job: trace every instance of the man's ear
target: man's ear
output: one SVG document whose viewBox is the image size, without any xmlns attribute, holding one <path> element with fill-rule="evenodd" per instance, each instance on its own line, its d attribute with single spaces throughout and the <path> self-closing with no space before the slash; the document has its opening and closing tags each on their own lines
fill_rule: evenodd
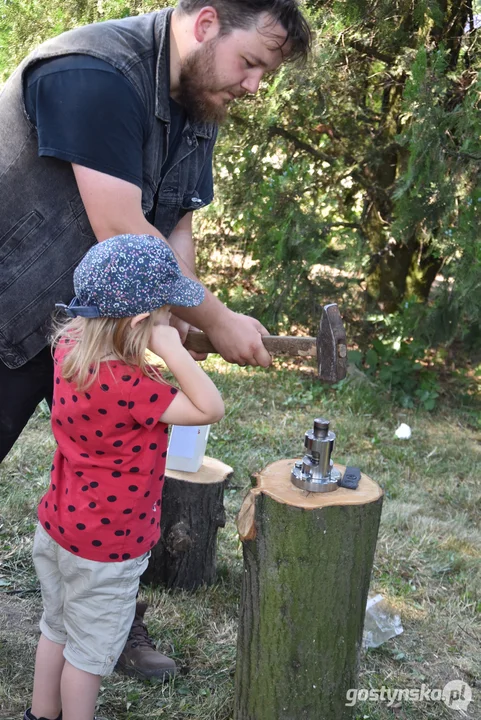
<svg viewBox="0 0 481 720">
<path fill-rule="evenodd" d="M 146 313 L 142 313 L 135 316 L 131 319 L 130 324 L 131 329 L 133 329 L 137 324 L 141 322 L 145 319 L 150 316 L 150 312 L 144 312 Z"/>
<path fill-rule="evenodd" d="M 210 40 L 216 37 L 220 30 L 220 25 L 217 10 L 210 6 L 204 6 L 199 12 L 195 20 L 193 29 L 195 38 L 198 43 L 202 43 Z"/>
</svg>

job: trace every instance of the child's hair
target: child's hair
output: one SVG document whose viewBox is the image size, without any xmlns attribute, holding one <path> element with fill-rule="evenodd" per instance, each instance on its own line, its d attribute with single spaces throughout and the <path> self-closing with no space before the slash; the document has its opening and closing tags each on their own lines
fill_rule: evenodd
<svg viewBox="0 0 481 720">
<path fill-rule="evenodd" d="M 156 315 L 155 311 L 131 328 L 131 318 L 112 318 L 108 317 L 90 318 L 78 317 L 55 325 L 51 342 L 53 347 L 63 344 L 67 344 L 67 351 L 62 361 L 61 373 L 64 379 L 73 381 L 81 392 L 86 390 L 98 378 L 100 363 L 106 356 L 112 356 L 132 367 L 138 367 L 143 374 L 161 383 L 165 382 L 159 372 L 147 362 L 146 353 Z"/>
</svg>

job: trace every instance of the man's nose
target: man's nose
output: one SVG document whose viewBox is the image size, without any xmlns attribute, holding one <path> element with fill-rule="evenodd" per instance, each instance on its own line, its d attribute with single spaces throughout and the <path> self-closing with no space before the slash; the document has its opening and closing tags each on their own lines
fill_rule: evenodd
<svg viewBox="0 0 481 720">
<path fill-rule="evenodd" d="M 251 72 L 244 79 L 241 83 L 241 87 L 249 93 L 254 94 L 258 91 L 261 80 L 263 75 L 263 71 L 261 69 L 260 71 Z"/>
</svg>

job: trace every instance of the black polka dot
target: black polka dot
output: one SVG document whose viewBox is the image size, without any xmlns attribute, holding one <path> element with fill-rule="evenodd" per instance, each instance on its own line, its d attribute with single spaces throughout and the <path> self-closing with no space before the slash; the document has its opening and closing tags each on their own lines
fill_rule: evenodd
<svg viewBox="0 0 481 720">
<path fill-rule="evenodd" d="M 99 540 L 93 540 L 92 543 L 92 545 L 96 547 L 100 547 L 102 544 L 103 543 Z"/>
<path fill-rule="evenodd" d="M 133 387 L 135 387 L 139 384 L 140 380 L 138 377 L 134 382 L 133 385 Z"/>
<path fill-rule="evenodd" d="M 144 518 L 145 520 L 146 514 L 147 513 L 142 513 L 139 515 L 139 519 L 143 520 Z"/>
<path fill-rule="evenodd" d="M 100 385 L 101 390 L 105 392 L 107 392 L 109 390 L 109 386 L 106 384 L 104 383 Z"/>
<path fill-rule="evenodd" d="M 68 511 L 70 512 L 74 512 L 76 510 L 75 506 L 71 505 L 68 506 Z"/>
<path fill-rule="evenodd" d="M 146 491 L 145 495 L 144 493 L 144 498 L 145 498 L 149 497 L 150 493 L 150 491 Z"/>
<path fill-rule="evenodd" d="M 127 402 L 124 400 L 119 400 L 118 403 L 119 406 L 123 407 L 127 406 Z"/>
<path fill-rule="evenodd" d="M 137 453 L 138 452 L 142 450 L 140 449 L 142 449 L 140 445 L 137 445 L 132 448 L 132 451 Z"/>
<path fill-rule="evenodd" d="M 128 508 L 123 511 L 123 514 L 130 514 L 132 513 L 132 509 L 131 509 Z"/>
<path fill-rule="evenodd" d="M 89 508 L 94 509 L 96 507 L 96 503 L 92 501 L 92 502 L 89 503 Z"/>
<path fill-rule="evenodd" d="M 101 437 L 103 437 L 103 435 L 102 431 L 98 430 L 96 430 L 95 433 L 96 436 L 100 438 Z"/>
<path fill-rule="evenodd" d="M 131 557 L 129 553 L 125 553 L 123 554 L 122 555 L 122 559 L 125 560 L 129 559 Z"/>
<path fill-rule="evenodd" d="M 145 537 L 141 536 L 137 538 L 137 542 L 140 543 L 145 539 L 143 538 Z"/>
<path fill-rule="evenodd" d="M 75 443 L 76 442 L 75 437 L 74 439 L 71 435 L 70 438 L 70 440 Z"/>
<path fill-rule="evenodd" d="M 48 530 L 50 530 L 50 526 L 51 527 L 49 522 L 47 520 L 45 523 L 45 528 Z"/>
<path fill-rule="evenodd" d="M 167 434 L 168 434 L 169 431 L 167 426 L 165 429 L 164 427 L 164 433 Z"/>
<path fill-rule="evenodd" d="M 131 530 L 129 529 L 127 529 L 126 532 L 126 536 L 129 536 L 131 534 Z"/>
<path fill-rule="evenodd" d="M 73 545 L 71 545 L 70 548 L 72 551 L 76 553 L 79 552 L 79 548 Z"/>
<path fill-rule="evenodd" d="M 177 388 L 171 387 L 170 391 L 173 395 L 177 394 L 178 391 Z"/>
<path fill-rule="evenodd" d="M 107 497 L 107 501 L 110 502 L 115 502 L 117 499 L 118 498 L 114 495 L 110 495 Z"/>
<path fill-rule="evenodd" d="M 91 395 L 87 392 L 85 392 L 85 395 L 86 399 L 90 400 L 91 399 Z"/>
<path fill-rule="evenodd" d="M 76 526 L 78 530 L 85 530 L 86 528 L 85 524 L 81 523 L 77 523 Z"/>
<path fill-rule="evenodd" d="M 129 491 L 134 492 L 136 492 L 138 490 L 138 486 L 134 485 L 132 485 L 128 487 Z"/>
<path fill-rule="evenodd" d="M 56 486 L 53 482 L 52 484 L 52 490 L 54 491 L 56 490 Z"/>
<path fill-rule="evenodd" d="M 88 440 L 88 438 L 84 435 L 80 435 L 80 439 L 85 442 L 89 441 Z"/>
<path fill-rule="evenodd" d="M 68 495 L 69 490 L 67 487 L 65 490 L 65 495 Z"/>
<path fill-rule="evenodd" d="M 70 417 L 68 417 L 67 420 L 70 424 L 73 424 L 74 422 L 72 418 Z"/>
<path fill-rule="evenodd" d="M 139 468 L 137 467 L 132 467 L 129 472 L 133 473 L 137 473 L 139 472 Z"/>
<path fill-rule="evenodd" d="M 51 471 L 55 470 L 55 467 L 53 463 L 51 466 Z"/>
<path fill-rule="evenodd" d="M 113 553 L 109 555 L 109 558 L 115 560 L 119 558 L 119 555 L 117 553 Z"/>
<path fill-rule="evenodd" d="M 167 451 L 165 451 L 162 453 L 162 457 L 164 457 L 164 459 L 167 455 Z"/>
<path fill-rule="evenodd" d="M 150 545 L 151 549 L 154 545 L 154 541 L 151 541 Z"/>
<path fill-rule="evenodd" d="M 96 452 L 97 455 L 104 455 L 105 453 L 104 451 L 98 450 Z"/>
<path fill-rule="evenodd" d="M 99 484 L 97 481 L 93 481 L 90 483 L 90 487 L 93 489 L 97 488 Z"/>
<path fill-rule="evenodd" d="M 83 485 L 85 486 L 82 486 L 81 490 L 84 492 L 86 492 L 89 488 L 89 486 L 87 485 Z"/>
<path fill-rule="evenodd" d="M 100 409 L 98 409 L 99 414 L 104 415 L 108 414 L 107 413 L 107 410 L 102 408 Z"/>
<path fill-rule="evenodd" d="M 142 426 L 138 423 L 135 423 L 132 427 L 133 430 L 139 430 L 141 427 Z"/>
<path fill-rule="evenodd" d="M 121 477 L 121 474 L 123 474 L 119 471 L 113 471 L 112 473 L 112 477 L 117 478 Z"/>
<path fill-rule="evenodd" d="M 82 414 L 82 418 L 86 421 L 90 421 L 90 417 L 88 415 L 84 414 Z"/>
<path fill-rule="evenodd" d="M 62 526 L 58 526 L 59 532 L 62 534 L 66 533 L 65 532 L 64 528 Z"/>
<path fill-rule="evenodd" d="M 155 522 L 155 518 L 151 518 L 150 524 L 153 525 Z"/>
<path fill-rule="evenodd" d="M 150 398 L 150 402 L 155 402 L 157 401 L 159 396 L 157 395 L 159 394 L 153 394 Z"/>
<path fill-rule="evenodd" d="M 164 478 L 164 474 L 161 474 L 159 477 L 159 481 L 162 481 Z"/>
<path fill-rule="evenodd" d="M 85 474 L 81 471 L 76 471 L 76 473 L 75 473 L 78 477 L 82 477 L 83 474 Z"/>
<path fill-rule="evenodd" d="M 57 424 L 60 426 L 62 425 L 62 422 L 58 419 L 56 419 Z"/>
<path fill-rule="evenodd" d="M 115 427 L 119 429 L 125 427 L 126 424 L 121 422 L 115 425 Z"/>
<path fill-rule="evenodd" d="M 48 501 L 45 501 L 45 508 L 48 508 Z"/>
<path fill-rule="evenodd" d="M 76 403 L 78 401 L 78 397 L 76 395 L 72 395 L 72 401 Z"/>
<path fill-rule="evenodd" d="M 101 522 L 103 525 L 107 525 L 111 523 L 110 519 L 106 518 L 102 518 L 101 521 Z"/>
<path fill-rule="evenodd" d="M 151 417 L 147 419 L 145 424 L 148 425 L 150 425 L 154 423 L 154 418 Z"/>
<path fill-rule="evenodd" d="M 85 458 L 89 458 L 89 455 L 86 453 L 81 453 L 80 456 Z"/>
<path fill-rule="evenodd" d="M 149 449 L 154 450 L 158 449 L 157 448 L 157 444 L 156 443 L 152 443 L 149 445 Z"/>
<path fill-rule="evenodd" d="M 124 375 L 121 377 L 122 381 L 127 382 L 132 379 L 130 375 Z"/>
<path fill-rule="evenodd" d="M 125 532 L 122 530 L 117 530 L 114 532 L 115 536 L 121 537 L 120 536 L 125 536 Z"/>
<path fill-rule="evenodd" d="M 60 399 L 60 403 L 63 405 L 65 405 L 66 402 L 64 398 L 62 396 Z"/>
<path fill-rule="evenodd" d="M 123 445 L 123 441 L 119 440 L 118 440 L 113 443 L 113 447 L 121 447 Z"/>
<path fill-rule="evenodd" d="M 161 502 L 159 498 L 156 502 L 156 505 L 160 507 Z"/>
<path fill-rule="evenodd" d="M 132 409 L 135 405 L 134 401 L 129 401 L 128 404 L 128 409 Z"/>
<path fill-rule="evenodd" d="M 113 461 L 115 463 L 113 464 L 119 465 L 123 463 L 123 460 L 121 459 L 117 459 Z"/>
<path fill-rule="evenodd" d="M 60 379 L 57 377 L 55 381 L 57 385 L 60 383 Z"/>
<path fill-rule="evenodd" d="M 54 511 L 57 512 L 58 508 L 56 504 L 54 504 Z"/>
</svg>

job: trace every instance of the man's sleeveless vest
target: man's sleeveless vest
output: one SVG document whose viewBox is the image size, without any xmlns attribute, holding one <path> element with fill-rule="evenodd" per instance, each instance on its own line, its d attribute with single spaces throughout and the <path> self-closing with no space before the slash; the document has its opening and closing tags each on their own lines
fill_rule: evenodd
<svg viewBox="0 0 481 720">
<path fill-rule="evenodd" d="M 38 143 L 36 129 L 26 114 L 23 97 L 23 79 L 26 68 L 40 60 L 68 54 L 87 54 L 108 62 L 120 71 L 132 84 L 151 119 L 150 132 L 144 144 L 143 161 L 142 209 L 146 214 L 152 207 L 161 176 L 162 165 L 167 156 L 170 121 L 168 45 L 165 41 L 169 31 L 172 8 L 154 13 L 90 25 L 67 32 L 41 45 L 23 61 L 7 82 L 0 96 L 0 361 L 11 368 L 19 367 L 39 352 L 47 343 L 46 336 L 55 302 L 69 302 L 73 295 L 73 270 L 83 255 L 96 240 L 84 209 L 70 163 L 48 157 L 37 157 Z M 213 198 L 198 198 L 195 188 L 216 136 L 216 126 L 204 123 L 187 123 L 180 143 L 168 168 L 163 170 L 156 213 L 156 226 L 167 238 L 185 212 L 201 207 Z"/>
</svg>

